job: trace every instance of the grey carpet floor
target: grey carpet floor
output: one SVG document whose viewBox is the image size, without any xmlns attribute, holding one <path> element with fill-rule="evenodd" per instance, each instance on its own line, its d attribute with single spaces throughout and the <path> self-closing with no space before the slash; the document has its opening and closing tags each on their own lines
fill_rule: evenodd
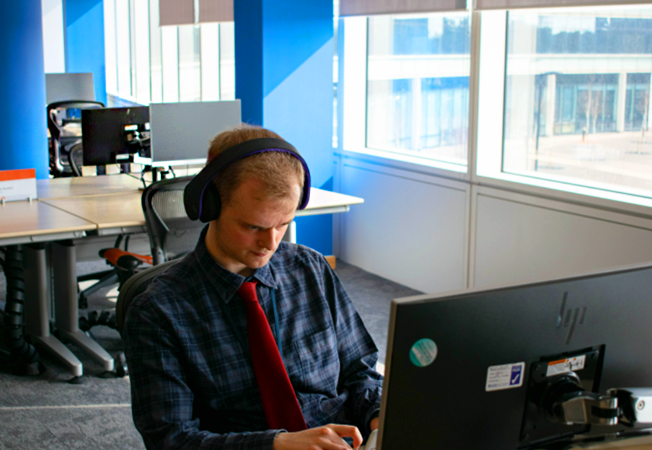
<svg viewBox="0 0 652 450">
<path fill-rule="evenodd" d="M 104 449 L 109 450 L 144 449 L 144 445 L 132 422 L 130 404 L 129 379 L 106 374 L 100 365 L 87 357 L 73 343 L 68 346 L 84 365 L 84 374 L 81 384 L 70 384 L 71 374 L 46 354 L 40 354 L 46 370 L 42 375 L 29 377 L 14 375 L 8 369 L 0 367 L 0 450 L 9 449 Z M 390 303 L 393 298 L 419 294 L 418 292 L 369 273 L 359 268 L 338 260 L 336 271 L 379 349 L 379 361 L 384 364 Z M 123 348 L 118 333 L 108 327 L 96 326 L 92 332 L 97 341 L 111 354 L 116 354 Z M 89 298 L 89 310 L 115 308 L 115 293 L 106 288 Z M 78 274 L 106 270 L 106 265 L 102 261 L 78 263 Z M 0 301 L 4 302 L 6 291 L 4 275 L 0 271 Z"/>
</svg>

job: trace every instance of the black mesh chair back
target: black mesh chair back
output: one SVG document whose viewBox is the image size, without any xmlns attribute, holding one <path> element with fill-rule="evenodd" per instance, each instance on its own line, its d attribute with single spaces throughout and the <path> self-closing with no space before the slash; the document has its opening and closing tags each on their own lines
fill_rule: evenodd
<svg viewBox="0 0 652 450">
<path fill-rule="evenodd" d="M 56 102 L 48 104 L 46 108 L 48 129 L 50 134 L 50 159 L 49 163 L 51 175 L 55 177 L 72 176 L 77 176 L 81 175 L 82 158 L 81 145 L 82 140 L 81 133 L 81 124 L 80 119 L 71 119 L 67 117 L 67 110 L 82 109 L 104 108 L 104 104 L 100 102 L 80 100 L 69 100 Z M 71 151 L 76 146 L 76 161 L 71 164 Z"/>
<path fill-rule="evenodd" d="M 192 221 L 187 217 L 184 206 L 183 197 L 185 187 L 193 177 L 189 176 L 162 180 L 151 185 L 144 190 L 142 198 L 142 205 L 151 247 L 154 265 L 180 257 L 194 249 L 204 225 L 199 221 Z"/>
<path fill-rule="evenodd" d="M 82 143 L 78 142 L 71 146 L 68 155 L 68 161 L 73 175 L 78 177 L 82 176 L 83 154 L 83 150 Z"/>
<path fill-rule="evenodd" d="M 144 270 L 135 274 L 126 281 L 120 290 L 116 305 L 116 328 L 121 335 L 127 310 L 131 302 L 136 296 L 145 291 L 147 287 L 156 277 L 164 272 L 171 266 L 177 263 L 180 260 L 172 260 Z"/>
</svg>

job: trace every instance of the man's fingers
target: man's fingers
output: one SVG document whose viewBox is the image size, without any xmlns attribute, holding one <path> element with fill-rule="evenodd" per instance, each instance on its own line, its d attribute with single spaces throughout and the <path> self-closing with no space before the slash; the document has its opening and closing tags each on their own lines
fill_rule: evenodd
<svg viewBox="0 0 652 450">
<path fill-rule="evenodd" d="M 326 426 L 331 429 L 341 437 L 349 437 L 353 439 L 353 448 L 356 449 L 361 445 L 363 440 L 360 432 L 357 427 L 353 426 L 345 425 L 334 424 L 330 424 Z"/>
</svg>

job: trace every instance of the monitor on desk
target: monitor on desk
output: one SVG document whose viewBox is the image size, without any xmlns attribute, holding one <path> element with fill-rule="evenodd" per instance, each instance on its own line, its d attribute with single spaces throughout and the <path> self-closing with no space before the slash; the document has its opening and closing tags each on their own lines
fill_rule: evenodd
<svg viewBox="0 0 652 450">
<path fill-rule="evenodd" d="M 489 450 L 563 448 L 566 443 L 586 439 L 599 439 L 608 434 L 631 435 L 638 428 L 650 428 L 641 419 L 652 421 L 652 403 L 635 399 L 642 392 L 623 388 L 652 388 L 652 264 L 545 282 L 491 289 L 479 289 L 444 295 L 427 295 L 394 300 L 391 305 L 387 358 L 378 439 L 378 449 L 478 449 Z"/>
<path fill-rule="evenodd" d="M 84 165 L 91 166 L 100 166 L 124 162 L 128 162 L 129 155 L 140 152 L 142 157 L 149 157 L 149 137 L 150 119 L 148 106 L 131 107 L 82 110 L 82 140 Z"/>
<path fill-rule="evenodd" d="M 78 100 L 82 100 L 95 101 L 95 97 L 92 73 L 47 73 L 46 76 L 46 89 L 47 105 L 59 101 Z"/>
<path fill-rule="evenodd" d="M 152 167 L 162 167 L 178 165 L 205 164 L 209 143 L 218 133 L 234 127 L 241 123 L 241 111 L 240 100 L 233 101 L 169 103 L 150 103 Z"/>
</svg>

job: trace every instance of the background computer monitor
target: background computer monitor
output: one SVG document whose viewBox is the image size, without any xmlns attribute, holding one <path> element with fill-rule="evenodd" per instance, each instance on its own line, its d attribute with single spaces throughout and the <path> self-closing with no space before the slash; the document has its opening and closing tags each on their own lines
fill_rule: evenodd
<svg viewBox="0 0 652 450">
<path fill-rule="evenodd" d="M 556 371 L 574 358 L 585 354 L 584 369 L 574 368 L 586 390 L 603 393 L 612 388 L 652 387 L 652 264 L 585 276 L 504 288 L 470 291 L 447 295 L 428 295 L 394 300 L 391 305 L 386 374 L 384 382 L 379 431 L 379 449 L 482 449 L 553 448 L 533 444 L 579 433 L 596 436 L 628 430 L 625 425 L 567 425 L 547 420 L 535 404 L 541 397 L 537 389 L 563 372 Z"/>
<path fill-rule="evenodd" d="M 241 109 L 239 100 L 232 101 L 165 103 L 150 103 L 151 144 L 152 154 L 152 166 L 165 166 L 199 164 L 205 163 L 210 140 L 223 131 L 241 124 Z"/>
<path fill-rule="evenodd" d="M 95 97 L 92 73 L 49 73 L 44 75 L 46 76 L 46 91 L 47 105 L 59 101 L 76 100 L 86 100 L 95 101 Z"/>
<path fill-rule="evenodd" d="M 99 166 L 124 162 L 120 159 L 120 155 L 127 155 L 134 152 L 133 138 L 137 131 L 143 138 L 148 138 L 150 117 L 148 106 L 135 107 L 111 108 L 82 110 L 82 141 L 84 166 Z M 150 156 L 146 154 L 140 156 Z"/>
</svg>

